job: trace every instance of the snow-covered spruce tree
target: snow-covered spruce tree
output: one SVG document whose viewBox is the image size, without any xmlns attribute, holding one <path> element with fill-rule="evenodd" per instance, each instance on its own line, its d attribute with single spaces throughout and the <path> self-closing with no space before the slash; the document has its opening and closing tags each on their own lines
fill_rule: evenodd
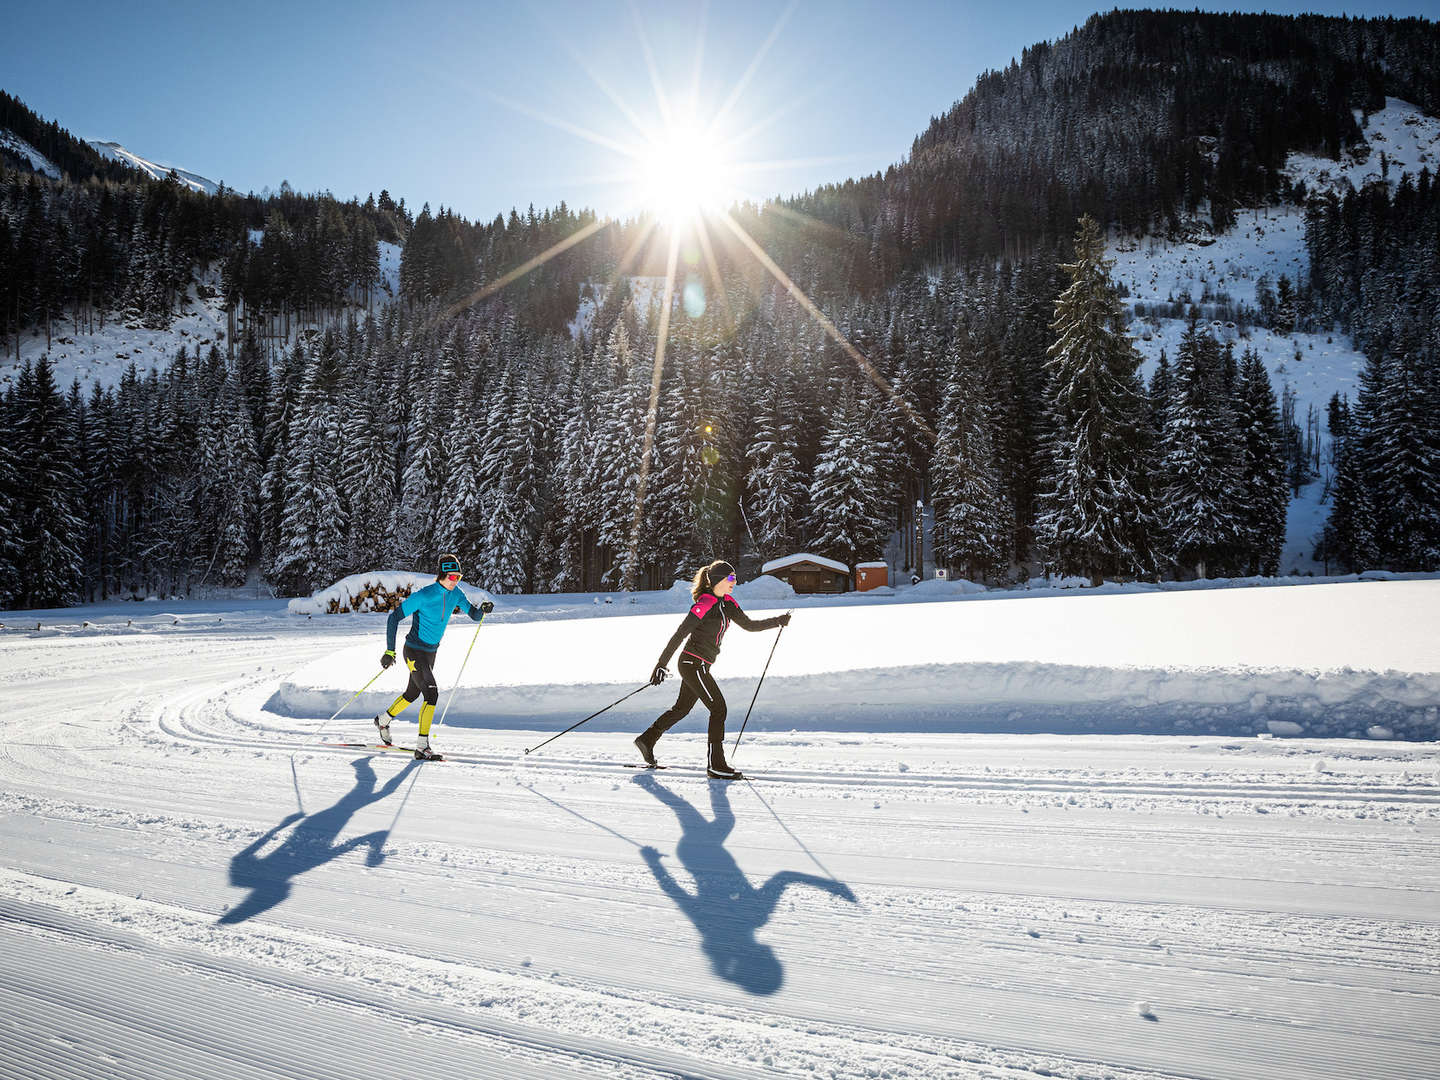
<svg viewBox="0 0 1440 1080">
<path fill-rule="evenodd" d="M 248 408 L 233 380 L 223 381 L 201 432 L 196 486 L 196 519 L 202 533 L 201 558 L 208 560 L 203 579 L 221 587 L 238 587 L 245 583 L 251 562 L 252 542 L 258 522 L 260 475 L 256 442 Z"/>
<path fill-rule="evenodd" d="M 1242 483 L 1233 422 L 1224 394 L 1224 361 L 1219 345 L 1209 333 L 1201 333 L 1193 320 L 1180 342 L 1172 375 L 1172 392 L 1162 436 L 1161 463 L 1161 504 L 1170 557 L 1179 567 L 1194 567 L 1197 577 L 1204 579 L 1213 569 L 1228 570 L 1240 543 L 1240 525 L 1237 512 Z"/>
<path fill-rule="evenodd" d="M 990 418 L 987 413 L 980 373 L 971 356 L 961 354 L 958 343 L 953 343 L 946 364 L 948 386 L 940 405 L 937 427 L 938 438 L 931 463 L 930 489 L 934 518 L 934 561 L 951 568 L 962 568 L 967 579 L 982 581 L 1004 571 L 1008 522 L 998 480 Z"/>
<path fill-rule="evenodd" d="M 868 427 L 868 409 L 850 381 L 845 381 L 823 434 L 809 491 L 811 509 L 807 527 L 807 550 L 844 562 L 853 568 L 856 562 L 879 558 L 891 526 L 879 489 L 876 440 Z"/>
<path fill-rule="evenodd" d="M 1351 572 L 1359 572 L 1379 565 L 1379 552 L 1376 544 L 1377 516 L 1364 467 L 1357 415 L 1352 412 L 1352 419 L 1345 432 L 1335 436 L 1335 478 L 1331 496 L 1331 510 L 1324 529 L 1323 539 L 1326 556 Z"/>
<path fill-rule="evenodd" d="M 346 569 L 351 572 L 380 569 L 393 543 L 396 496 L 396 452 L 383 398 L 383 388 L 376 365 L 371 363 L 350 383 L 343 407 L 345 438 L 341 451 L 340 483 L 348 508 L 347 546 L 344 561 Z"/>
<path fill-rule="evenodd" d="M 55 385 L 49 357 L 43 357 L 33 368 L 27 363 L 20 371 L 13 394 L 15 405 L 14 447 L 20 460 L 16 522 L 20 536 L 17 564 L 20 604 L 26 607 L 66 607 L 81 602 L 84 526 L 77 503 L 82 481 L 74 466 L 70 423 L 64 400 Z"/>
<path fill-rule="evenodd" d="M 18 568 L 20 557 L 20 535 L 18 527 L 20 500 L 20 458 L 16 450 L 17 438 L 15 419 L 12 415 L 13 395 L 8 399 L 0 394 L 0 607 L 14 607 L 22 591 Z"/>
<path fill-rule="evenodd" d="M 548 584 L 549 591 L 560 592 L 581 591 L 586 585 L 587 522 L 591 515 L 587 484 L 592 432 L 595 423 L 592 366 L 583 354 L 577 353 L 572 359 L 559 412 L 562 422 L 557 433 L 556 496 L 554 530 L 557 563 Z"/>
<path fill-rule="evenodd" d="M 288 465 L 285 484 L 285 511 L 281 526 L 277 555 L 270 569 L 270 579 L 285 593 L 304 594 L 340 576 L 336 561 L 345 554 L 347 525 L 340 487 L 340 465 L 343 445 L 340 414 L 333 393 L 333 354 L 324 345 L 310 361 L 288 437 Z"/>
<path fill-rule="evenodd" d="M 1379 517 L 1377 543 L 1383 561 L 1394 570 L 1429 571 L 1440 569 L 1440 395 L 1433 363 L 1413 346 L 1384 359 L 1381 376 L 1382 394 L 1368 405 L 1369 443 L 1373 457 L 1369 464 Z"/>
<path fill-rule="evenodd" d="M 397 557 L 412 566 L 428 566 L 435 554 L 439 531 L 438 511 L 442 492 L 448 482 L 449 463 L 445 451 L 445 432 L 441 425 L 434 393 L 422 385 L 415 402 L 405 440 L 407 456 L 402 475 L 395 533 Z"/>
<path fill-rule="evenodd" d="M 1053 327 L 1057 334 L 1047 366 L 1053 397 L 1048 476 L 1038 501 L 1037 538 L 1051 569 L 1065 575 L 1086 575 L 1097 585 L 1107 576 L 1146 577 L 1156 572 L 1151 540 L 1158 527 L 1147 480 L 1149 470 L 1142 451 L 1146 404 L 1138 373 L 1140 358 L 1124 328 L 1124 320 L 1097 223 L 1082 216 L 1075 243 L 1075 262 L 1063 267 L 1072 282 L 1056 301 Z"/>
<path fill-rule="evenodd" d="M 632 351 L 623 319 L 617 322 L 605 345 L 600 365 L 612 381 L 598 399 L 596 432 L 593 440 L 587 486 L 593 493 L 590 522 L 607 563 L 601 580 L 616 588 L 623 580 L 632 580 L 639 567 L 627 568 L 624 562 L 629 559 L 639 483 L 651 379 L 651 365 Z M 645 546 L 645 522 L 642 516 L 640 536 L 636 538 L 640 550 Z M 643 552 L 637 550 L 635 558 L 643 562 Z"/>
<path fill-rule="evenodd" d="M 1240 440 L 1241 460 L 1241 482 L 1237 507 L 1239 523 L 1242 570 L 1251 575 L 1262 574 L 1273 577 L 1279 570 L 1279 562 L 1285 539 L 1289 496 L 1281 438 L 1279 412 L 1272 384 L 1262 360 L 1254 349 L 1246 349 L 1241 359 L 1240 384 L 1235 413 L 1235 427 Z"/>
<path fill-rule="evenodd" d="M 289 465 L 290 436 L 301 396 L 301 389 L 310 360 L 299 340 L 284 357 L 278 370 L 270 381 L 265 423 L 261 439 L 261 452 L 264 468 L 261 484 L 261 518 L 260 535 L 262 565 L 272 566 L 279 553 L 280 535 L 286 509 L 286 481 Z"/>
<path fill-rule="evenodd" d="M 777 372 L 763 392 L 757 411 L 755 433 L 746 450 L 749 469 L 746 479 L 746 498 L 747 518 L 753 530 L 761 558 L 768 561 L 796 550 L 800 540 L 807 493 L 798 455 L 800 413 L 787 372 Z"/>
</svg>

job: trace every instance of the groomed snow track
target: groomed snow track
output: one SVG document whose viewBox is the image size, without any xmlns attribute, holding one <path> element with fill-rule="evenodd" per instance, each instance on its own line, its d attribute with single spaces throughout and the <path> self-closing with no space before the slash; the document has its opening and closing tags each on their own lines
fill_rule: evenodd
<svg viewBox="0 0 1440 1080">
<path fill-rule="evenodd" d="M 332 630 L 241 630 L 5 639 L 0 683 L 0 1077 L 775 1077 L 1425 1077 L 1440 1057 L 1440 768 L 1433 745 L 1183 738 L 749 733 L 736 761 L 764 777 L 750 784 L 710 784 L 699 775 L 698 721 L 661 746 L 675 770 L 636 774 L 627 735 L 578 732 L 527 758 L 536 733 L 441 729 L 442 766 L 319 746 L 321 721 L 277 717 L 262 708 L 279 674 L 351 640 Z M 368 739 L 364 717 L 336 722 L 331 736 Z"/>
</svg>

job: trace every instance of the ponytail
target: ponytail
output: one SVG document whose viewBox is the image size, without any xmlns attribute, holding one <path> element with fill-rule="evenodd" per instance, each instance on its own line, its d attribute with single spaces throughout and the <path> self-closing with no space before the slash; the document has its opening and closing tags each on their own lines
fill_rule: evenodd
<svg viewBox="0 0 1440 1080">
<path fill-rule="evenodd" d="M 698 570 L 693 580 L 691 591 L 693 601 L 697 603 L 703 595 L 712 591 L 715 583 L 722 580 L 735 572 L 733 567 L 723 560 L 716 560 Z"/>
</svg>

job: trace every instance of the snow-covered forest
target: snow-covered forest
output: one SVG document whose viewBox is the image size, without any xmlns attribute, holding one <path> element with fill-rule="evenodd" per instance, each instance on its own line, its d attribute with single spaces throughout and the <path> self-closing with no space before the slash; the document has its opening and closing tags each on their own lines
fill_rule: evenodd
<svg viewBox="0 0 1440 1080">
<path fill-rule="evenodd" d="M 1216 576 L 1279 572 L 1287 497 L 1327 462 L 1330 521 L 1316 553 L 1337 569 L 1440 567 L 1440 284 L 1440 190 L 1427 167 L 1344 193 L 1309 191 L 1283 168 L 1290 151 L 1342 157 L 1363 140 L 1362 120 L 1394 94 L 1435 112 L 1435 26 L 1429 22 L 1114 12 L 984 78 L 889 171 L 735 215 L 874 368 L 867 374 L 746 254 L 716 244 L 713 270 L 693 251 L 676 286 L 650 462 L 641 461 L 661 312 L 653 279 L 664 263 L 641 221 L 603 223 L 563 206 L 472 223 L 444 208 L 413 213 L 387 195 L 343 203 L 329 196 L 201 194 L 122 170 L 7 96 L 0 119 L 53 168 L 4 152 L 0 186 L 0 330 L 14 346 L 115 320 L 161 327 L 180 314 L 209 270 L 228 330 L 206 346 L 185 344 L 162 371 L 131 370 L 114 385 L 57 385 L 46 358 L 21 362 L 0 402 L 0 598 L 19 607 L 238 584 L 257 574 L 284 594 L 303 593 L 359 568 L 415 563 L 439 547 L 457 550 L 480 583 L 502 593 L 666 586 L 702 558 L 723 551 L 752 571 L 765 559 L 803 549 L 854 564 L 913 534 L 917 502 L 934 515 L 934 564 L 994 585 L 1051 572 L 1100 578 Z M 1256 303 L 1171 302 L 1192 327 L 1145 384 L 1123 328 L 1135 311 L 1109 275 L 1102 235 L 1223 231 L 1246 205 L 1305 204 L 1309 277 L 1258 292 Z M 1360 393 L 1330 402 L 1324 446 L 1288 411 L 1244 335 L 1252 328 L 1350 333 L 1367 358 Z M 581 229 L 595 234 L 475 303 L 466 299 Z M 378 266 L 379 243 L 404 244 L 393 298 Z M 1239 330 L 1216 336 L 1216 314 Z"/>
</svg>

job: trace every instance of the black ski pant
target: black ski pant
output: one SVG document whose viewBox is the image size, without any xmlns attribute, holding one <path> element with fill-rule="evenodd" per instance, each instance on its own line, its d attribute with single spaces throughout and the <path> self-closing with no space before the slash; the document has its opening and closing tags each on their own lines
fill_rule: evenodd
<svg viewBox="0 0 1440 1080">
<path fill-rule="evenodd" d="M 409 682 L 402 697 L 408 702 L 412 702 L 423 694 L 426 703 L 433 707 L 438 701 L 438 686 L 433 668 L 437 653 L 424 651 L 405 644 L 403 651 L 403 657 L 410 670 Z"/>
<path fill-rule="evenodd" d="M 710 672 L 710 664 L 689 654 L 682 654 L 677 663 L 682 685 L 676 704 L 658 718 L 644 734 L 651 745 L 689 713 L 698 700 L 709 709 L 708 742 L 713 745 L 723 745 L 727 712 L 726 703 Z"/>
</svg>

